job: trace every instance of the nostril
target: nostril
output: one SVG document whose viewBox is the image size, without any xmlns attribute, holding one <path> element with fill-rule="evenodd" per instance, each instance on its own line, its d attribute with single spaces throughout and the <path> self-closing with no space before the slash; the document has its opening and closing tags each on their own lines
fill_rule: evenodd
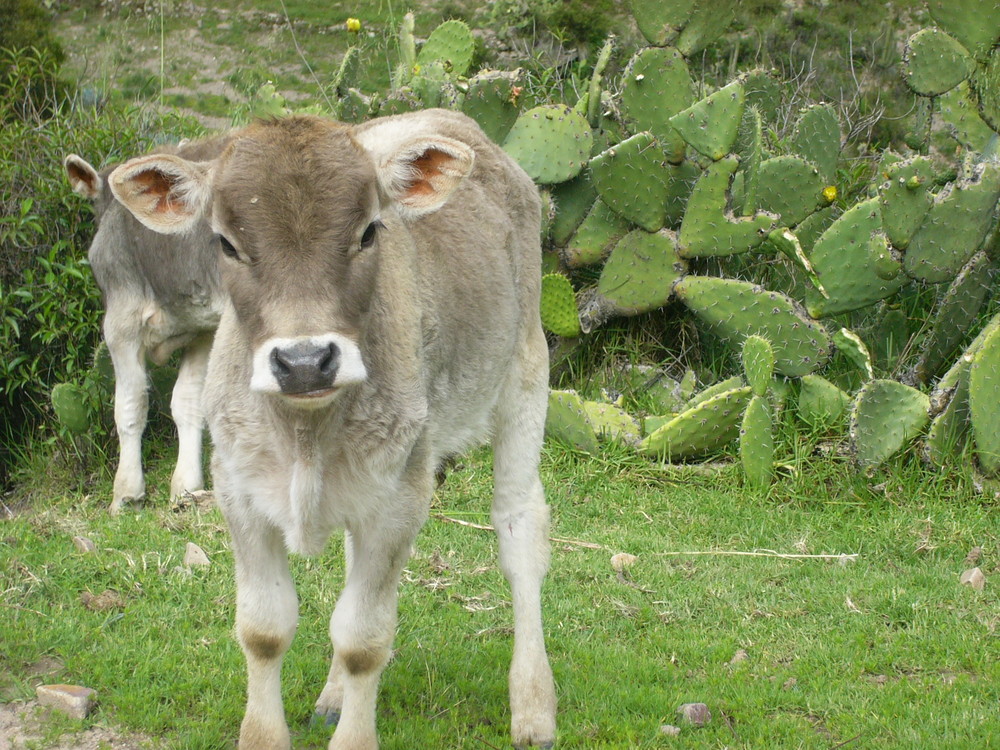
<svg viewBox="0 0 1000 750">
<path fill-rule="evenodd" d="M 320 370 L 323 374 L 328 375 L 337 370 L 339 362 L 339 348 L 331 341 L 325 349 L 319 365 Z"/>
<path fill-rule="evenodd" d="M 291 367 L 287 360 L 285 359 L 281 350 L 277 348 L 272 350 L 270 357 L 270 362 L 272 369 L 276 374 L 287 375 L 291 373 Z"/>
</svg>

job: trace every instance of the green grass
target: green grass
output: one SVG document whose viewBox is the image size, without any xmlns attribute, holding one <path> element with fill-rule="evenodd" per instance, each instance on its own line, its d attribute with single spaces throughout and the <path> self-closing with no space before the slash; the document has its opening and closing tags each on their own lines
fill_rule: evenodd
<svg viewBox="0 0 1000 750">
<path fill-rule="evenodd" d="M 980 593 L 958 584 L 970 548 L 983 547 L 982 570 L 995 577 L 998 529 L 994 506 L 973 493 L 967 477 L 934 475 L 907 462 L 870 481 L 853 475 L 842 463 L 811 457 L 764 496 L 743 490 L 735 467 L 712 472 L 658 468 L 619 453 L 592 460 L 549 445 L 543 465 L 556 538 L 589 542 L 601 549 L 556 541 L 544 594 L 549 650 L 558 685 L 560 748 L 828 748 L 836 746 L 895 748 L 983 748 L 1000 735 L 1000 669 L 995 654 L 1000 602 L 992 582 Z M 113 519 L 104 513 L 109 487 L 100 484 L 91 495 L 37 498 L 33 509 L 0 526 L 0 555 L 2 700 L 32 695 L 31 665 L 48 656 L 64 666 L 50 681 L 81 683 L 99 690 L 101 707 L 91 720 L 157 736 L 167 748 L 231 748 L 243 710 L 243 658 L 232 634 L 234 590 L 227 533 L 217 510 L 171 512 L 162 496 L 136 513 Z M 397 652 L 382 681 L 378 727 L 384 749 L 508 747 L 505 669 L 509 659 L 511 613 L 507 588 L 496 568 L 493 534 L 440 519 L 488 523 L 490 453 L 482 450 L 467 458 L 442 487 L 401 586 Z M 300 627 L 284 669 L 285 706 L 297 747 L 324 748 L 329 732 L 307 724 L 328 665 L 327 623 L 341 579 L 339 538 L 322 558 L 293 560 L 300 597 Z M 679 740 L 659 735 L 680 703 L 706 702 L 715 717 L 704 729 L 685 728 Z M 856 562 L 670 553 L 762 550 L 790 553 L 857 553 Z M 214 564 L 189 576 L 176 571 L 188 540 L 204 547 Z M 88 611 L 79 595 L 115 589 L 126 602 L 123 610 Z M 624 579 L 611 570 L 610 555 L 623 550 L 639 557 Z M 76 553 L 70 538 L 81 533 L 96 541 L 98 554 Z M 165 462 L 151 478 L 153 488 L 166 485 Z M 730 664 L 739 648 L 746 660 Z"/>
</svg>

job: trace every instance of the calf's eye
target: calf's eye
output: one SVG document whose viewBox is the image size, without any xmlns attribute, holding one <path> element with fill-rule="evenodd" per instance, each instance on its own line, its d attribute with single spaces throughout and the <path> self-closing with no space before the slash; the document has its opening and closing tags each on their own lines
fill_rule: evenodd
<svg viewBox="0 0 1000 750">
<path fill-rule="evenodd" d="M 227 238 L 220 234 L 221 235 L 217 235 L 220 242 L 223 254 L 233 259 L 238 259 L 238 252 L 232 244 Z"/>
<path fill-rule="evenodd" d="M 383 226 L 380 220 L 375 220 L 367 226 L 362 236 L 360 246 L 363 250 L 371 247 L 374 243 L 378 229 Z"/>
</svg>

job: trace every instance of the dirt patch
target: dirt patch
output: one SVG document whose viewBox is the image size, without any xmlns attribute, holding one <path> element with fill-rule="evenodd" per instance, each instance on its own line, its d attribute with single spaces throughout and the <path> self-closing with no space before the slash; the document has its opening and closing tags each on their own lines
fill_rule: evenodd
<svg viewBox="0 0 1000 750">
<path fill-rule="evenodd" d="M 47 735 L 46 726 L 51 711 L 41 707 L 35 701 L 0 703 L 0 750 L 26 750 L 30 748 L 40 750 L 147 750 L 155 746 L 150 738 L 124 732 L 106 726 L 94 726 L 80 732 L 68 733 L 50 741 L 42 740 Z"/>
</svg>

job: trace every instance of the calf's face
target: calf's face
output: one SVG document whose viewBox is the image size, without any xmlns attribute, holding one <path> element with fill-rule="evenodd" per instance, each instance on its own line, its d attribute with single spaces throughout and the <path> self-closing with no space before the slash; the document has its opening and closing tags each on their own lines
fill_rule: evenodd
<svg viewBox="0 0 1000 750">
<path fill-rule="evenodd" d="M 186 232 L 205 213 L 221 241 L 220 271 L 240 329 L 252 351 L 251 390 L 272 395 L 300 408 L 318 408 L 331 402 L 342 389 L 366 380 L 367 372 L 361 345 L 367 315 L 375 299 L 380 247 L 394 240 L 392 233 L 406 233 L 405 224 L 440 207 L 473 166 L 473 151 L 465 144 L 438 136 L 407 133 L 396 127 L 370 128 L 358 139 L 348 127 L 316 118 L 304 117 L 258 123 L 237 136 L 223 154 L 212 162 L 190 162 L 175 156 L 142 157 L 120 166 L 108 179 L 114 194 L 144 225 L 163 233 Z"/>
</svg>

